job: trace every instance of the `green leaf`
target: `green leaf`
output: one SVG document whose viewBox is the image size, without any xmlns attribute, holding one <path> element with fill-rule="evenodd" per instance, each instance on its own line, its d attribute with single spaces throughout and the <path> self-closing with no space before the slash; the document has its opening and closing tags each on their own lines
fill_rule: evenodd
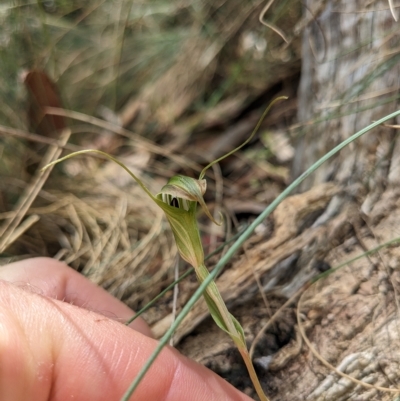
<svg viewBox="0 0 400 401">
<path fill-rule="evenodd" d="M 244 335 L 243 330 L 238 321 L 234 318 L 232 314 L 228 313 L 227 318 L 230 319 L 230 326 L 236 328 L 233 330 L 229 329 L 226 321 L 226 317 L 224 318 L 218 308 L 216 304 L 209 294 L 208 295 L 207 290 L 203 294 L 205 300 L 210 313 L 213 319 L 219 328 L 228 334 L 232 338 L 235 343 L 239 342 L 243 342 Z M 237 325 L 241 328 L 237 331 Z"/>
<path fill-rule="evenodd" d="M 231 314 L 232 315 L 230 315 L 237 331 L 240 337 L 241 341 L 241 343 L 242 347 L 246 347 L 246 343 L 245 336 L 243 328 L 237 319 Z"/>
</svg>

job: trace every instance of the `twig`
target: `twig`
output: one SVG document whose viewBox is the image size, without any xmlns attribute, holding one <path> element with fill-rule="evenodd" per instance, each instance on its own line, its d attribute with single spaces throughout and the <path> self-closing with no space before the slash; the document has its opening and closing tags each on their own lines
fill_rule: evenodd
<svg viewBox="0 0 400 401">
<path fill-rule="evenodd" d="M 266 26 L 272 30 L 276 33 L 287 43 L 289 43 L 284 34 L 280 29 L 269 23 L 265 22 L 264 17 L 266 13 L 271 6 L 275 0 L 270 0 L 265 6 L 261 12 L 259 16 L 259 19 L 260 23 Z"/>
</svg>

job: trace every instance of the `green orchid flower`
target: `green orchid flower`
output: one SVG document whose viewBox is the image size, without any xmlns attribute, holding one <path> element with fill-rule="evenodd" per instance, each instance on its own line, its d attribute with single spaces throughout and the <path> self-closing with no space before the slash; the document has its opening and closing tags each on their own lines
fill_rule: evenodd
<svg viewBox="0 0 400 401">
<path fill-rule="evenodd" d="M 197 204 L 200 204 L 207 216 L 216 223 L 210 213 L 204 201 L 203 196 L 206 190 L 206 180 L 197 180 L 184 176 L 178 175 L 171 178 L 156 196 L 156 202 L 164 211 L 172 230 L 181 257 L 191 265 L 195 267 L 204 263 L 204 254 L 196 219 Z"/>
</svg>

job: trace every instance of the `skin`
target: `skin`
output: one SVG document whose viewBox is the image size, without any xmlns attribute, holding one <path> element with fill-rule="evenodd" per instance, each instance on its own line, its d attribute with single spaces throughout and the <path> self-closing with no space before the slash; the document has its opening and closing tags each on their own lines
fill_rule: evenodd
<svg viewBox="0 0 400 401">
<path fill-rule="evenodd" d="M 82 401 L 118 401 L 157 345 L 157 341 L 152 338 L 150 330 L 143 320 L 137 320 L 127 327 L 120 323 L 133 316 L 133 311 L 102 289 L 98 287 L 64 264 L 48 258 L 37 258 L 15 263 L 0 268 L 0 392 L 2 401 L 63 401 L 67 400 Z M 250 401 L 249 397 L 241 393 L 211 371 L 181 355 L 174 348 L 166 347 L 151 368 L 133 395 L 130 401 L 218 401 Z"/>
</svg>

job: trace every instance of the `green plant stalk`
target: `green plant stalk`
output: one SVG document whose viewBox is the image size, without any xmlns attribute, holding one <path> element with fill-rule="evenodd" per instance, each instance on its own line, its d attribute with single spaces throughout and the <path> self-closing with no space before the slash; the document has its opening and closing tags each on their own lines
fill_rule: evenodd
<svg viewBox="0 0 400 401">
<path fill-rule="evenodd" d="M 254 366 L 252 362 L 251 357 L 246 345 L 245 344 L 244 349 L 237 344 L 236 345 L 240 353 L 248 371 L 251 380 L 253 384 L 257 394 L 259 397 L 261 401 L 269 401 L 269 399 L 265 394 L 262 388 L 257 375 L 255 371 Z"/>
</svg>

